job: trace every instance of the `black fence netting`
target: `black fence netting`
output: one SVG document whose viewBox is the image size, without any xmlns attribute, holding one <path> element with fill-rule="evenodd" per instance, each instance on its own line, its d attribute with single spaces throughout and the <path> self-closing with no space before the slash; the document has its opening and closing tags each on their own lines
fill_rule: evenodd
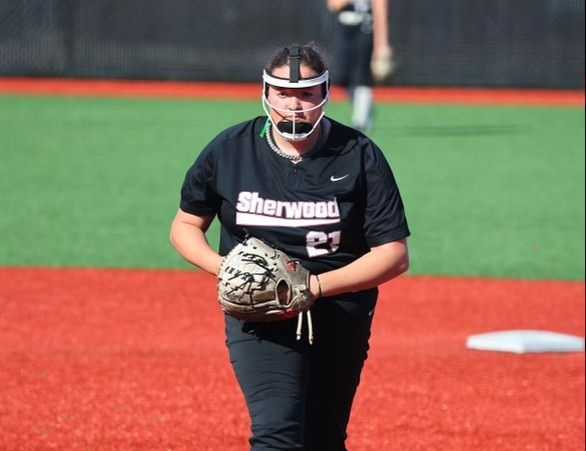
<svg viewBox="0 0 586 451">
<path fill-rule="evenodd" d="M 219 81 L 258 81 L 261 66 L 279 45 L 314 41 L 321 45 L 328 55 L 332 55 L 335 42 L 333 19 L 322 0 L 19 0 L 0 0 L 0 75 L 12 75 Z M 568 88 L 584 88 L 584 0 L 392 0 L 390 17 L 391 41 L 396 51 L 398 68 L 393 84 L 408 85 Z"/>
</svg>

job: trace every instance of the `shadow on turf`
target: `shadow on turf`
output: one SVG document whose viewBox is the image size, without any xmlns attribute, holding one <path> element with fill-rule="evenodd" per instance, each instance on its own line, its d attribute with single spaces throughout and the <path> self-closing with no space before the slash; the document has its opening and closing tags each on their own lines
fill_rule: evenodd
<svg viewBox="0 0 586 451">
<path fill-rule="evenodd" d="M 490 136 L 497 136 L 516 135 L 528 133 L 531 130 L 527 127 L 512 125 L 459 125 L 455 126 L 449 125 L 424 125 L 420 126 L 399 127 L 392 130 L 395 135 L 409 136 L 438 137 L 451 137 Z"/>
</svg>

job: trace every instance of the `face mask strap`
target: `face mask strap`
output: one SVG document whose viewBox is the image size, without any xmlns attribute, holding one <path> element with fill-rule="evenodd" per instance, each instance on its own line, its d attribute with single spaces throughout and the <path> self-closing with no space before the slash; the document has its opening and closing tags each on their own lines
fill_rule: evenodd
<svg viewBox="0 0 586 451">
<path fill-rule="evenodd" d="M 289 66 L 290 68 L 289 81 L 293 83 L 298 83 L 301 79 L 301 58 L 302 60 L 301 51 L 301 47 L 292 47 L 289 51 Z"/>
<path fill-rule="evenodd" d="M 301 79 L 297 82 L 292 82 L 288 79 L 281 78 L 275 77 L 264 71 L 262 75 L 263 82 L 271 86 L 275 87 L 297 89 L 308 88 L 321 85 L 326 83 L 329 90 L 329 71 L 326 70 L 324 73 L 317 77 L 309 79 Z"/>
</svg>

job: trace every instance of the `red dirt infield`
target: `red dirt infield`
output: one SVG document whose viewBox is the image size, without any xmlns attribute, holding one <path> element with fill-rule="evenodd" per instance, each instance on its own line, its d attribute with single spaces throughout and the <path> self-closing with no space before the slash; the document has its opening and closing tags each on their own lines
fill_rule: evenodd
<svg viewBox="0 0 586 451">
<path fill-rule="evenodd" d="M 242 398 L 229 365 L 223 334 L 223 320 L 215 301 L 215 280 L 209 275 L 186 271 L 4 269 L 0 269 L 0 450 L 81 450 L 104 451 L 154 450 L 246 451 L 249 425 Z M 542 329 L 584 336 L 585 326 L 584 282 L 541 282 L 419 277 L 403 277 L 383 286 L 375 318 L 371 353 L 364 372 L 349 431 L 350 451 L 577 451 L 585 448 L 584 353 L 520 355 L 465 350 L 464 343 L 468 334 L 507 329 Z"/>
<path fill-rule="evenodd" d="M 206 99 L 211 100 L 260 100 L 261 85 L 253 83 L 217 83 L 153 81 L 28 78 L 10 78 L 0 78 L 0 94 L 76 96 L 102 97 Z M 375 92 L 376 101 L 383 103 L 422 104 L 491 105 L 573 107 L 585 107 L 585 90 L 524 90 L 506 89 L 442 88 L 376 87 Z M 332 91 L 332 101 L 341 101 L 347 97 L 342 88 L 334 87 Z"/>
</svg>

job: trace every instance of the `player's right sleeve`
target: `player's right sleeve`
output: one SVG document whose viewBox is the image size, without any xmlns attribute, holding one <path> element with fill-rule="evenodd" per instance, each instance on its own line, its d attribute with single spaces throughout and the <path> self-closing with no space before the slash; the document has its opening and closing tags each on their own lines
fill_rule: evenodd
<svg viewBox="0 0 586 451">
<path fill-rule="evenodd" d="M 221 203 L 221 198 L 218 194 L 216 188 L 216 168 L 214 146 L 210 144 L 198 157 L 195 162 L 187 172 L 181 190 L 181 194 L 180 209 L 187 213 L 199 216 L 213 216 L 219 211 Z"/>
</svg>

